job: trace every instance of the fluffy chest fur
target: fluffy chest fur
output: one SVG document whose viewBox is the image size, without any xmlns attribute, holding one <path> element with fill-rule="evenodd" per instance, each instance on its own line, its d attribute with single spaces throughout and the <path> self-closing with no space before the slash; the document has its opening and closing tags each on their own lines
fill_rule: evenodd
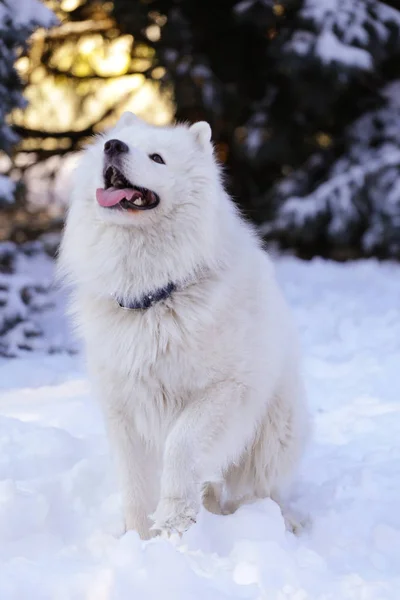
<svg viewBox="0 0 400 600">
<path fill-rule="evenodd" d="M 215 381 L 226 375 L 226 367 L 221 364 L 215 309 L 210 302 L 201 301 L 198 294 L 207 296 L 207 290 L 200 291 L 196 289 L 175 293 L 172 298 L 144 311 L 134 311 L 122 309 L 111 298 L 100 301 L 85 295 L 78 298 L 80 326 L 86 342 L 89 366 L 102 389 L 101 396 L 107 386 L 108 410 L 119 410 L 129 413 L 138 429 L 147 440 L 159 443 L 164 439 L 173 421 L 184 406 Z"/>
</svg>

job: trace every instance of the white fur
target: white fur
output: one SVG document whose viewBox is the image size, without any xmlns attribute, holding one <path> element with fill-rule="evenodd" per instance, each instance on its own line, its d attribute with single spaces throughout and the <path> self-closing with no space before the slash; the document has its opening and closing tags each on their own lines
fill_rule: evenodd
<svg viewBox="0 0 400 600">
<path fill-rule="evenodd" d="M 137 530 L 143 538 L 149 537 L 152 520 L 157 531 L 182 532 L 196 519 L 202 497 L 208 509 L 221 513 L 234 510 L 243 502 L 269 496 L 279 499 L 284 484 L 291 478 L 301 456 L 309 429 L 300 374 L 296 334 L 288 308 L 275 279 L 272 264 L 251 227 L 243 221 L 225 192 L 211 146 L 208 123 L 161 128 L 153 127 L 128 113 L 107 136 L 99 137 L 86 151 L 78 169 L 60 255 L 60 270 L 75 286 L 72 309 L 86 344 L 89 372 L 102 407 L 121 476 L 126 527 Z M 110 138 L 122 139 L 130 148 L 124 159 L 125 175 L 132 183 L 155 191 L 162 199 L 157 209 L 129 214 L 100 207 L 95 200 L 95 188 L 102 187 L 103 145 Z M 164 286 L 171 281 L 181 286 L 170 298 L 145 311 L 123 310 L 112 297 L 132 299 Z M 151 153 L 159 153 L 166 162 L 165 166 L 149 159 Z"/>
</svg>

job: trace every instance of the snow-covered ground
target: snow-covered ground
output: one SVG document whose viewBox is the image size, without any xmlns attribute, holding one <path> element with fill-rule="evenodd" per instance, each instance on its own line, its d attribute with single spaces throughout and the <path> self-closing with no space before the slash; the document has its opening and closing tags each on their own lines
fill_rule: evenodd
<svg viewBox="0 0 400 600">
<path fill-rule="evenodd" d="M 158 538 L 142 544 L 134 531 L 120 537 L 119 498 L 101 417 L 91 396 L 79 356 L 39 354 L 0 362 L 0 600 L 224 600 L 238 598 L 261 600 L 400 600 L 400 265 L 371 261 L 342 265 L 316 260 L 308 264 L 288 257 L 278 261 L 279 276 L 296 313 L 305 351 L 305 373 L 315 428 L 314 437 L 294 491 L 294 507 L 311 516 L 311 525 L 298 537 L 286 532 L 278 507 L 270 499 L 242 508 L 235 515 L 221 517 L 202 512 L 198 522 L 177 545 Z M 56 317 L 47 322 L 57 327 L 64 327 Z"/>
</svg>

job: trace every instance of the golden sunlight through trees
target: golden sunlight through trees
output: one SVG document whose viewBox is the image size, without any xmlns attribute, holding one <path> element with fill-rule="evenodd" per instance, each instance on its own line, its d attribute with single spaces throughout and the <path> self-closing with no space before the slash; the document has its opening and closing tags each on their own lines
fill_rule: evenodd
<svg viewBox="0 0 400 600">
<path fill-rule="evenodd" d="M 63 154 L 78 149 L 86 138 L 112 124 L 124 110 L 131 110 L 155 124 L 165 124 L 170 121 L 173 113 L 172 96 L 170 89 L 161 90 L 158 81 L 166 71 L 161 67 L 154 67 L 153 60 L 154 50 L 141 42 L 136 42 L 132 35 L 122 35 L 112 17 L 113 2 L 92 3 L 81 0 L 64 0 L 60 3 L 49 0 L 45 4 L 55 12 L 59 21 L 58 25 L 49 30 L 39 29 L 32 37 L 28 54 L 20 57 L 17 63 L 18 73 L 27 83 L 25 94 L 28 104 L 27 109 L 15 109 L 11 119 L 22 138 L 18 152 L 27 153 L 37 152 L 37 160 L 45 159 L 55 152 Z M 147 33 L 150 40 L 160 35 L 160 26 L 155 23 Z"/>
<path fill-rule="evenodd" d="M 24 241 L 29 228 L 33 237 L 61 219 L 68 196 L 68 174 L 74 163 L 76 154 L 90 137 L 115 123 L 122 112 L 129 110 L 155 124 L 162 125 L 171 121 L 174 111 L 171 88 L 161 81 L 166 71 L 155 59 L 155 52 L 149 42 L 158 38 L 166 19 L 157 13 L 153 14 L 152 23 L 140 40 L 131 35 L 122 33 L 113 15 L 113 3 L 93 0 L 43 0 L 44 4 L 56 14 L 57 22 L 53 27 L 37 29 L 30 39 L 27 50 L 22 50 L 15 65 L 23 84 L 26 107 L 15 108 L 7 118 L 20 139 L 11 158 L 2 154 L 0 168 L 14 181 L 19 181 L 14 203 L 4 213 L 0 230 L 0 238 L 14 239 L 19 242 Z"/>
</svg>

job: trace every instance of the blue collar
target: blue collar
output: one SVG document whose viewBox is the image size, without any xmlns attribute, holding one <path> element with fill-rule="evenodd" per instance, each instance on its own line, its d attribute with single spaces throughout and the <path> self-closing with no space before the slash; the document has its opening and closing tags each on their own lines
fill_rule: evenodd
<svg viewBox="0 0 400 600">
<path fill-rule="evenodd" d="M 125 303 L 120 299 L 116 299 L 120 307 L 124 309 L 135 310 L 145 310 L 162 301 L 170 297 L 177 287 L 174 283 L 170 282 L 164 287 L 156 290 L 148 294 L 143 295 L 141 298 L 136 299 L 131 302 Z"/>
</svg>

